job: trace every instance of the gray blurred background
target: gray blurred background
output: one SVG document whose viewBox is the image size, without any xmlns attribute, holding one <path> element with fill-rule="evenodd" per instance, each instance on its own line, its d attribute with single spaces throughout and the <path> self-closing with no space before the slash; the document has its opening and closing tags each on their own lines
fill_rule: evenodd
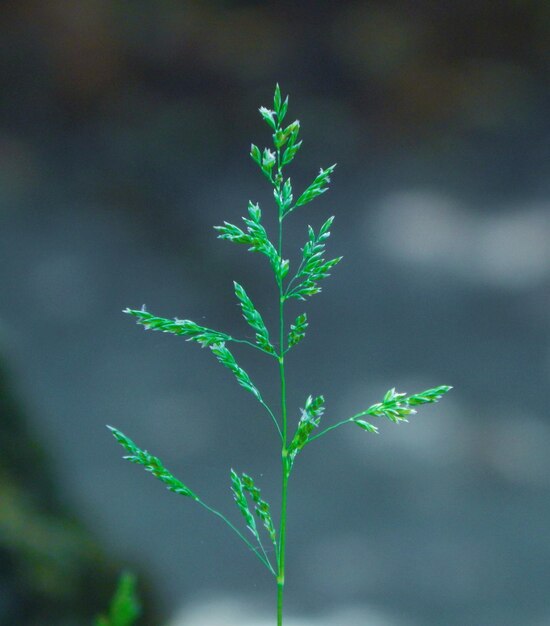
<svg viewBox="0 0 550 626">
<path fill-rule="evenodd" d="M 347 427 L 307 448 L 297 462 L 291 483 L 287 567 L 289 626 L 546 626 L 550 624 L 550 426 L 547 396 L 550 377 L 550 115 L 550 4 L 544 0 L 407 2 L 403 0 L 363 2 L 20 0 L 0 4 L 0 351 L 6 378 L 0 390 L 3 457 L 0 475 L 0 624 L 68 626 L 86 624 L 105 604 L 118 567 L 132 566 L 151 593 L 143 626 L 243 626 L 273 623 L 274 582 L 223 526 L 192 503 L 167 492 L 140 469 L 125 463 L 104 424 L 114 424 L 159 457 L 203 498 L 241 523 L 229 491 L 229 467 L 252 474 L 278 512 L 278 457 L 272 423 L 208 352 L 172 336 L 142 332 L 120 310 L 143 305 L 161 316 L 186 318 L 242 337 L 250 334 L 235 303 L 231 280 L 242 282 L 269 325 L 276 321 L 276 295 L 265 259 L 216 238 L 212 225 L 239 221 L 249 199 L 259 201 L 267 217 L 273 208 L 270 190 L 248 155 L 250 142 L 269 146 L 270 136 L 256 109 L 270 104 L 276 80 L 291 97 L 289 119 L 300 118 L 304 145 L 290 171 L 296 189 L 305 188 L 320 167 L 339 162 L 330 192 L 288 220 L 287 255 L 295 262 L 309 223 L 316 228 L 331 214 L 336 215 L 328 254 L 345 256 L 319 294 L 305 304 L 311 324 L 306 338 L 289 357 L 289 407 L 295 420 L 308 394 L 325 394 L 327 425 L 375 403 L 390 386 L 410 393 L 445 383 L 456 387 L 441 404 L 425 409 L 406 426 L 383 424 L 379 438 Z M 276 403 L 276 370 L 268 358 L 235 348 L 236 357 L 269 399 Z M 51 573 L 57 558 L 64 573 L 74 560 L 74 593 Z M 78 526 L 77 536 L 62 558 L 57 542 Z M 294 317 L 305 306 L 289 306 Z"/>
</svg>

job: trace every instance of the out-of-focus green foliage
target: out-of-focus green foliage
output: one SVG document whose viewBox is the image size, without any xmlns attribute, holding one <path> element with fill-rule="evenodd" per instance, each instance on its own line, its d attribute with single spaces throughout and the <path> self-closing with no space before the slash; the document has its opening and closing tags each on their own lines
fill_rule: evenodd
<svg viewBox="0 0 550 626">
<path fill-rule="evenodd" d="M 0 366 L 0 591 L 0 624 L 12 626 L 77 626 L 90 623 L 101 607 L 106 605 L 116 582 L 118 566 L 62 501 L 53 478 L 46 450 L 39 444 L 29 429 L 19 406 L 12 394 L 10 384 L 4 370 Z M 149 603 L 148 619 L 156 620 Z"/>
<path fill-rule="evenodd" d="M 120 578 L 117 589 L 111 603 L 109 611 L 107 615 L 98 617 L 95 622 L 95 626 L 132 626 L 141 614 L 141 608 L 136 589 L 136 581 L 134 575 L 127 573 L 123 573 Z"/>
</svg>

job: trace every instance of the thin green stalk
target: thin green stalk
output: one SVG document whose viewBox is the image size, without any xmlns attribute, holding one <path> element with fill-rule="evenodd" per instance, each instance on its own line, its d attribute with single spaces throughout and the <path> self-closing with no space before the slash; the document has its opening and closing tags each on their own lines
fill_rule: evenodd
<svg viewBox="0 0 550 626">
<path fill-rule="evenodd" d="M 286 467 L 286 449 L 283 453 L 282 499 L 281 518 L 279 540 L 278 569 L 277 582 L 278 589 L 277 600 L 277 626 L 282 626 L 283 620 L 283 606 L 285 578 L 285 558 L 286 536 L 286 528 L 288 480 L 288 475 Z"/>
<path fill-rule="evenodd" d="M 306 444 L 312 441 L 321 437 L 331 431 L 339 427 L 348 423 L 353 422 L 358 419 L 367 415 L 375 415 L 380 414 L 375 411 L 378 405 L 373 406 L 368 409 L 360 412 L 327 428 L 313 436 L 310 436 Z"/>
<path fill-rule="evenodd" d="M 324 435 L 330 431 L 335 429 L 347 423 L 351 422 L 355 419 L 366 414 L 366 412 L 362 412 L 357 415 L 341 421 L 331 426 L 316 434 L 317 435 L 310 436 L 304 445 L 306 445 L 312 441 L 319 438 Z"/>
<path fill-rule="evenodd" d="M 452 387 L 444 385 L 423 392 L 418 394 L 409 395 L 397 392 L 394 388 L 389 390 L 382 401 L 373 405 L 366 409 L 350 417 L 324 429 L 315 435 L 311 436 L 305 441 L 304 446 L 312 441 L 321 437 L 333 430 L 347 423 L 355 423 L 363 429 L 374 433 L 378 433 L 378 429 L 374 426 L 359 419 L 366 416 L 385 417 L 394 423 L 399 423 L 404 421 L 408 421 L 409 416 L 416 413 L 416 407 L 423 404 L 428 404 L 438 402 Z"/>
<path fill-rule="evenodd" d="M 207 510 L 215 515 L 219 518 L 235 532 L 240 538 L 253 552 L 257 557 L 271 572 L 276 577 L 276 573 L 269 560 L 267 555 L 263 556 L 258 552 L 258 548 L 256 547 L 249 541 L 244 536 L 222 513 L 211 507 L 201 500 L 197 498 L 196 501 Z"/>
<path fill-rule="evenodd" d="M 273 422 L 282 441 L 284 440 L 283 437 L 280 426 L 273 412 L 269 406 L 262 400 L 261 403 L 267 411 L 271 417 Z"/>
<path fill-rule="evenodd" d="M 278 587 L 277 604 L 277 622 L 278 626 L 282 626 L 283 620 L 283 604 L 285 576 L 286 522 L 287 515 L 288 471 L 287 428 L 286 387 L 284 357 L 281 353 L 280 361 L 281 401 L 281 406 L 283 429 L 283 444 L 281 454 L 282 478 L 281 503 L 281 514 L 279 536 L 278 563 L 278 568 L 277 583 Z M 282 289 L 281 292 L 280 314 L 281 334 L 281 343 L 284 338 L 284 321 Z"/>
<path fill-rule="evenodd" d="M 277 595 L 277 626 L 283 626 L 283 611 L 285 576 L 286 523 L 287 512 L 288 474 L 287 425 L 287 418 L 284 338 L 285 329 L 284 324 L 284 305 L 285 297 L 282 279 L 278 279 L 279 291 L 279 360 L 281 407 L 282 431 L 282 445 L 281 456 L 282 476 L 281 499 L 281 513 L 279 533 L 278 556 Z M 279 215 L 278 255 L 282 259 L 283 239 L 283 214 L 281 209 Z M 277 158 L 278 180 L 281 181 L 281 166 L 280 149 L 277 149 Z M 278 182 L 278 191 L 282 183 Z"/>
<path fill-rule="evenodd" d="M 304 260 L 302 257 L 302 259 L 299 266 L 294 275 L 288 282 L 284 293 L 285 297 L 290 293 L 292 284 L 297 280 L 300 276 L 301 271 L 304 265 Z"/>
<path fill-rule="evenodd" d="M 254 343 L 248 340 L 242 339 L 237 339 L 231 336 L 228 340 L 229 340 L 235 343 L 240 343 L 245 344 L 259 351 L 269 355 L 271 356 L 275 356 L 277 355 L 271 353 Z"/>
</svg>

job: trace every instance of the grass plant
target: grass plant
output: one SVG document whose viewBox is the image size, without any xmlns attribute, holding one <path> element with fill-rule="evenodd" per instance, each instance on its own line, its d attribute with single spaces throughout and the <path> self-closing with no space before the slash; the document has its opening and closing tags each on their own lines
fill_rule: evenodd
<svg viewBox="0 0 550 626">
<path fill-rule="evenodd" d="M 283 98 L 278 84 L 275 90 L 272 108 L 260 107 L 259 111 L 272 136 L 273 146 L 262 149 L 252 143 L 250 156 L 272 189 L 278 226 L 275 240 L 270 238 L 264 225 L 259 204 L 250 201 L 241 225 L 226 222 L 215 228 L 220 239 L 246 246 L 248 250 L 265 256 L 272 270 L 278 296 L 278 328 L 271 332 L 243 286 L 235 281 L 234 291 L 244 319 L 254 332 L 254 340 L 233 337 L 227 333 L 205 327 L 186 319 L 168 319 L 154 315 L 144 309 L 126 309 L 125 313 L 132 316 L 147 329 L 179 335 L 210 350 L 219 363 L 229 370 L 240 385 L 258 401 L 275 428 L 280 445 L 281 501 L 277 522 L 254 479 L 246 473 L 230 470 L 230 485 L 235 503 L 243 517 L 246 528 L 241 530 L 224 515 L 172 474 L 159 459 L 137 445 L 118 429 L 109 426 L 113 435 L 126 451 L 125 459 L 142 466 L 166 485 L 169 490 L 193 501 L 221 520 L 247 547 L 274 579 L 277 588 L 276 619 L 277 626 L 282 626 L 285 578 L 287 518 L 287 497 L 295 460 L 307 445 L 341 427 L 350 424 L 372 434 L 378 434 L 378 427 L 366 419 L 385 418 L 396 424 L 407 421 L 420 405 L 434 403 L 450 390 L 450 386 L 440 386 L 410 395 L 390 389 L 382 400 L 345 419 L 321 427 L 325 406 L 324 397 L 308 395 L 298 418 L 288 412 L 286 366 L 289 353 L 305 338 L 309 323 L 306 313 L 300 313 L 289 325 L 284 306 L 293 301 L 303 302 L 321 292 L 321 284 L 343 257 L 327 258 L 326 249 L 334 217 L 327 218 L 317 230 L 309 225 L 306 242 L 301 250 L 301 260 L 295 272 L 291 273 L 289 260 L 284 255 L 284 226 L 295 211 L 310 203 L 327 191 L 335 164 L 321 170 L 310 185 L 295 198 L 291 179 L 285 173 L 302 146 L 299 120 L 284 125 L 290 99 Z M 280 405 L 274 408 L 267 403 L 249 375 L 237 362 L 229 346 L 240 343 L 262 352 L 278 370 Z"/>
</svg>

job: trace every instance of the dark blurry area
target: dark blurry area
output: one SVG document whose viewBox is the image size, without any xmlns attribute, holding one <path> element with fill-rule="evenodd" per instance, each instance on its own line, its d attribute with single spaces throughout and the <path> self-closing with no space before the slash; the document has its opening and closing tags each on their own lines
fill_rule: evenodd
<svg viewBox="0 0 550 626">
<path fill-rule="evenodd" d="M 271 137 L 256 108 L 270 104 L 276 81 L 290 97 L 289 118 L 300 117 L 304 145 L 290 171 L 295 189 L 305 188 L 321 166 L 338 163 L 330 193 L 295 215 L 287 251 L 293 264 L 309 223 L 317 227 L 331 214 L 336 215 L 329 249 L 345 257 L 319 295 L 306 304 L 310 323 L 307 339 L 291 354 L 289 399 L 296 416 L 309 393 L 326 395 L 326 425 L 378 401 L 390 386 L 410 393 L 441 384 L 455 385 L 447 400 L 400 427 L 383 426 L 380 438 L 343 429 L 299 458 L 291 489 L 287 580 L 289 625 L 396 626 L 550 626 L 550 420 L 546 398 L 550 380 L 550 3 L 545 0 L 314 2 L 22 0 L 0 2 L 0 348 L 14 380 L 0 379 L 0 623 L 8 625 L 81 626 L 107 605 L 120 565 L 133 565 L 150 581 L 171 626 L 262 626 L 274 604 L 271 582 L 219 523 L 120 459 L 122 454 L 104 427 L 112 423 L 159 457 L 197 492 L 240 523 L 228 489 L 230 466 L 254 475 L 276 512 L 279 495 L 276 444 L 269 422 L 209 353 L 174 337 L 140 331 L 120 310 L 143 305 L 160 316 L 188 318 L 226 332 L 247 335 L 231 289 L 233 278 L 243 284 L 269 324 L 275 322 L 275 296 L 267 266 L 241 249 L 216 240 L 212 225 L 240 219 L 250 198 L 269 216 L 271 195 L 248 155 L 250 142 L 268 146 Z M 264 359 L 236 350 L 238 360 L 275 405 L 274 375 Z M 157 626 L 152 613 L 144 617 L 143 626 Z M 12 398 L 21 397 L 27 422 Z"/>
<path fill-rule="evenodd" d="M 0 370 L 0 623 L 5 625 L 38 626 L 63 626 L 91 623 L 101 607 L 106 606 L 114 590 L 121 565 L 114 556 L 107 555 L 83 524 L 77 520 L 63 499 L 53 479 L 49 460 L 46 453 L 29 431 L 26 421 L 10 389 L 9 378 L 4 370 Z M 143 619 L 149 622 L 155 619 L 150 600 Z"/>
</svg>

